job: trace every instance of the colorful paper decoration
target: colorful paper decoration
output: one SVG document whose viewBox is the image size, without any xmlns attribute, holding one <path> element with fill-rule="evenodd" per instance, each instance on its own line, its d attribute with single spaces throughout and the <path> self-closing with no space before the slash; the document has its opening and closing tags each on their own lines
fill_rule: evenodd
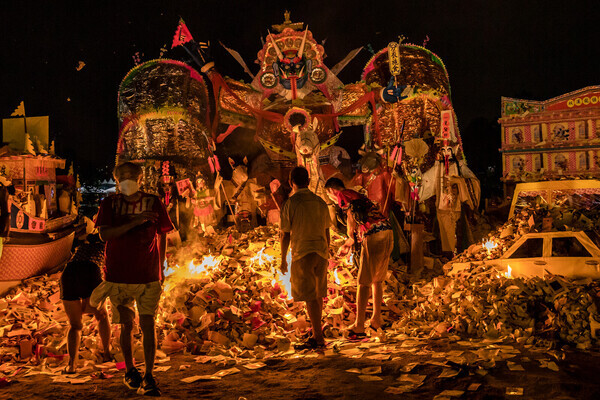
<svg viewBox="0 0 600 400">
<path fill-rule="evenodd" d="M 25 110 L 24 101 L 21 101 L 19 105 L 13 112 L 11 115 L 12 116 L 25 116 Z"/>
<path fill-rule="evenodd" d="M 183 19 L 180 19 L 176 32 L 173 39 L 172 48 L 182 45 L 188 42 L 194 40 L 186 25 Z"/>
<path fill-rule="evenodd" d="M 445 110 L 441 112 L 441 131 L 440 135 L 442 139 L 448 140 L 451 139 L 453 127 L 453 118 L 451 110 Z"/>
<path fill-rule="evenodd" d="M 388 58 L 390 73 L 394 76 L 399 75 L 401 71 L 400 52 L 398 43 L 394 42 L 390 42 L 388 45 Z"/>
<path fill-rule="evenodd" d="M 177 188 L 179 195 L 183 195 L 183 194 L 187 188 L 191 189 L 193 187 L 189 178 L 187 178 L 176 182 Z"/>
</svg>

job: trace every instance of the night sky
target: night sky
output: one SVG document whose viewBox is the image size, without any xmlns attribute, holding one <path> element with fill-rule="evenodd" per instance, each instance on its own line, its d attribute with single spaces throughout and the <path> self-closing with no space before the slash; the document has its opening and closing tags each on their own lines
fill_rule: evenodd
<svg viewBox="0 0 600 400">
<path fill-rule="evenodd" d="M 407 1 L 194 1 L 56 1 L 5 1 L 0 12 L 0 39 L 2 43 L 0 114 L 6 119 L 23 99 L 29 116 L 50 115 L 50 139 L 56 139 L 57 154 L 73 161 L 83 174 L 113 162 L 118 130 L 117 113 L 117 89 L 121 80 L 134 65 L 133 56 L 138 51 L 143 61 L 157 58 L 164 44 L 169 51 L 163 56 L 178 59 L 186 56 L 181 50 L 171 51 L 170 46 L 179 17 L 183 17 L 196 40 L 219 41 L 240 52 L 253 72 L 258 69 L 254 61 L 261 46 L 260 39 L 274 23 L 282 23 L 284 9 L 290 9 L 292 21 L 306 22 L 318 41 L 326 40 L 327 65 L 331 68 L 352 49 L 369 43 L 376 52 L 399 35 L 407 36 L 407 41 L 420 45 L 429 36 L 428 48 L 442 58 L 449 72 L 453 100 L 470 165 L 478 172 L 499 159 L 500 135 L 495 123 L 500 114 L 500 96 L 543 100 L 587 86 L 600 84 L 598 62 L 600 58 L 600 12 L 595 1 Z M 241 68 L 220 46 L 214 46 L 213 54 L 220 73 L 248 81 Z M 364 50 L 339 76 L 344 83 L 356 82 L 370 54 Z M 87 65 L 80 71 L 75 70 L 80 60 Z M 347 136 L 343 143 L 353 142 Z"/>
</svg>

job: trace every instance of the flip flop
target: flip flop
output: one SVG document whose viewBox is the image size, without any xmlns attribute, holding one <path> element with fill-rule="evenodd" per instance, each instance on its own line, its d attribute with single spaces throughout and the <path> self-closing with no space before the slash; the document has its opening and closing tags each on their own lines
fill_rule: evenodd
<svg viewBox="0 0 600 400">
<path fill-rule="evenodd" d="M 353 341 L 359 341 L 367 337 L 365 332 L 356 332 L 351 329 L 348 329 L 346 332 L 348 333 L 348 337 L 347 335 L 348 340 Z"/>
<path fill-rule="evenodd" d="M 69 375 L 74 375 L 78 373 L 75 371 L 68 371 L 69 366 L 66 366 L 61 372 L 62 374 Z"/>
<path fill-rule="evenodd" d="M 387 322 L 376 328 L 370 325 L 370 328 L 376 331 L 380 329 L 385 330 L 391 327 L 392 325 L 391 323 Z"/>
<path fill-rule="evenodd" d="M 317 342 L 313 337 L 311 337 L 304 342 L 302 343 L 294 344 L 294 349 L 298 351 L 305 350 L 317 350 L 322 349 L 326 347 L 326 344 Z"/>
</svg>

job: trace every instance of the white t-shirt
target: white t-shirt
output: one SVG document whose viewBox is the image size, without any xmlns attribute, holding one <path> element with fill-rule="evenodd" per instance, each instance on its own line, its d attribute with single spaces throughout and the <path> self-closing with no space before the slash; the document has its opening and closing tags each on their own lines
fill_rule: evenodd
<svg viewBox="0 0 600 400">
<path fill-rule="evenodd" d="M 290 232 L 291 240 L 292 260 L 297 260 L 313 252 L 318 254 L 323 258 L 328 259 L 328 247 L 326 231 L 331 225 L 331 221 L 328 208 L 324 200 L 312 192 L 307 187 L 299 190 L 286 201 L 281 212 L 281 230 L 284 232 Z"/>
</svg>

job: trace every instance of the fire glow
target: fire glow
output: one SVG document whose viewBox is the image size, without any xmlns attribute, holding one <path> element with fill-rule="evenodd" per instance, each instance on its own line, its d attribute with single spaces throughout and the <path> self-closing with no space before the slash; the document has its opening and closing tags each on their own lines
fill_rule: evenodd
<svg viewBox="0 0 600 400">
<path fill-rule="evenodd" d="M 286 258 L 288 265 L 288 272 L 285 274 L 281 274 L 274 263 L 278 258 L 265 253 L 266 247 L 264 247 L 256 253 L 257 254 L 249 259 L 248 263 L 250 267 L 258 266 L 262 269 L 271 269 L 273 276 L 271 283 L 274 288 L 279 287 L 284 288 L 288 299 L 291 299 L 291 292 L 290 271 L 289 269 L 291 265 L 291 247 L 287 253 Z"/>
<path fill-rule="evenodd" d="M 512 269 L 509 264 L 508 266 L 507 264 L 507 270 L 503 272 L 499 271 L 496 271 L 499 273 L 495 276 L 498 278 L 500 278 L 504 277 L 505 278 L 512 279 Z"/>
<path fill-rule="evenodd" d="M 484 242 L 482 246 L 486 249 L 488 255 L 491 255 L 491 251 L 497 248 L 498 246 L 498 244 L 492 240 L 487 240 L 489 241 Z"/>
<path fill-rule="evenodd" d="M 273 286 L 279 282 L 285 289 L 287 295 L 287 299 L 291 299 L 291 283 L 290 279 L 291 271 L 290 272 L 291 264 L 291 248 L 287 251 L 286 259 L 288 266 L 288 273 L 279 275 L 278 271 L 275 268 L 273 281 L 275 282 Z"/>
<path fill-rule="evenodd" d="M 200 263 L 196 264 L 193 259 L 184 267 L 177 265 L 173 268 L 167 267 L 165 271 L 165 277 L 168 277 L 174 274 L 183 277 L 191 277 L 195 275 L 202 274 L 213 269 L 218 267 L 223 260 L 222 256 L 209 255 L 204 257 Z"/>
<path fill-rule="evenodd" d="M 165 272 L 165 277 L 169 278 L 165 286 L 165 291 L 169 290 L 173 281 L 184 279 L 197 279 L 202 278 L 219 268 L 220 264 L 224 261 L 226 257 L 222 255 L 205 255 L 201 261 L 194 259 L 181 265 L 177 264 L 172 266 L 166 265 Z M 285 293 L 287 299 L 291 298 L 291 294 L 290 271 L 282 275 L 275 264 L 280 258 L 267 253 L 267 247 L 264 247 L 246 261 L 247 268 L 251 270 L 267 270 L 272 272 L 271 286 L 281 288 Z M 288 265 L 291 265 L 291 248 L 287 254 Z"/>
<path fill-rule="evenodd" d="M 338 273 L 337 269 L 334 269 L 334 275 L 335 283 L 338 285 L 342 284 L 341 283 L 341 281 L 338 275 Z"/>
</svg>

